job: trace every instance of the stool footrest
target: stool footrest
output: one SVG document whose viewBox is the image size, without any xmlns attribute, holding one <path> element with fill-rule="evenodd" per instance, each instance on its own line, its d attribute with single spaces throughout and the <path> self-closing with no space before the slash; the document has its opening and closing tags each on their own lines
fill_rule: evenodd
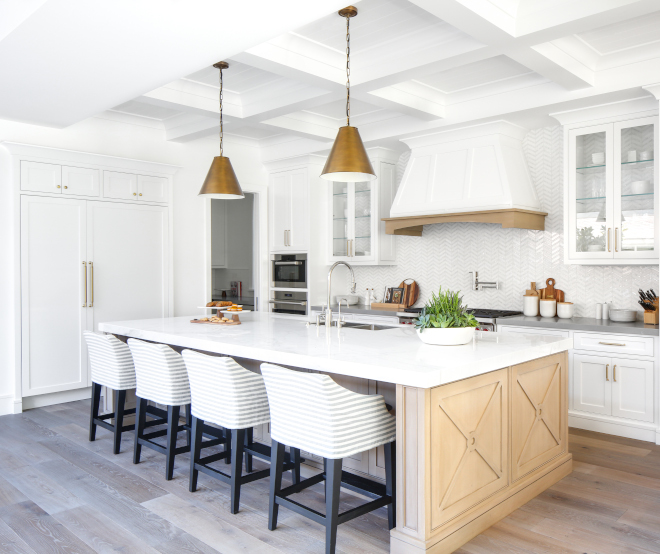
<svg viewBox="0 0 660 554">
<path fill-rule="evenodd" d="M 280 491 L 277 496 L 280 497 L 286 497 L 292 494 L 297 493 L 309 487 L 319 483 L 325 480 L 325 473 L 319 473 L 296 484 L 288 486 Z M 286 462 L 283 467 L 283 471 L 286 471 Z"/>
<path fill-rule="evenodd" d="M 155 420 L 146 421 L 145 426 L 145 428 L 161 425 L 166 425 L 167 423 L 167 419 L 153 419 Z"/>
<path fill-rule="evenodd" d="M 94 424 L 102 427 L 110 431 L 114 431 L 115 427 L 115 426 L 107 422 L 100 418 L 94 418 L 93 421 Z"/>
<path fill-rule="evenodd" d="M 139 444 L 146 446 L 162 453 L 166 453 L 168 448 L 155 442 L 146 437 L 142 437 L 137 440 Z M 190 446 L 184 445 L 186 446 L 179 447 L 174 450 L 175 455 L 190 452 Z"/>
<path fill-rule="evenodd" d="M 341 480 L 341 486 L 347 489 L 372 498 L 379 498 L 385 496 L 387 494 L 385 485 L 348 472 L 342 471 Z"/>
</svg>

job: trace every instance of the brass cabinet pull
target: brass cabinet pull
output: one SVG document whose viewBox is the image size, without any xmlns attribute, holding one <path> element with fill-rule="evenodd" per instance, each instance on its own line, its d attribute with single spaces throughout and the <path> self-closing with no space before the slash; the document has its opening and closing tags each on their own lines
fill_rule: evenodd
<svg viewBox="0 0 660 554">
<path fill-rule="evenodd" d="M 143 196 L 143 194 L 141 193 L 139 193 L 139 196 Z"/>
<path fill-rule="evenodd" d="M 606 367 L 606 381 L 609 381 L 609 364 L 607 364 Z"/>
<path fill-rule="evenodd" d="M 91 300 L 89 304 L 89 307 L 93 307 L 94 299 L 94 271 L 93 262 L 91 261 L 90 260 L 89 265 L 91 272 Z"/>
<path fill-rule="evenodd" d="M 615 382 L 617 381 L 616 376 L 616 363 L 613 367 L 613 381 Z"/>
<path fill-rule="evenodd" d="M 58 185 L 55 187 L 59 189 L 62 187 L 59 185 Z"/>
<path fill-rule="evenodd" d="M 608 227 L 607 232 L 607 246 L 608 252 L 611 252 L 610 237 L 611 239 L 611 228 Z"/>
<path fill-rule="evenodd" d="M 85 291 L 84 298 L 84 302 L 82 307 L 86 307 L 87 305 L 87 266 L 85 261 L 82 262 L 85 270 L 84 273 L 84 278 L 85 288 L 84 286 Z"/>
<path fill-rule="evenodd" d="M 626 346 L 626 344 L 624 343 L 619 343 L 607 342 L 599 341 L 599 344 L 603 345 L 618 346 Z"/>
<path fill-rule="evenodd" d="M 68 189 L 68 186 L 64 186 L 64 189 Z"/>
<path fill-rule="evenodd" d="M 618 252 L 618 228 L 615 228 L 615 236 L 614 240 L 615 252 Z"/>
<path fill-rule="evenodd" d="M 133 196 L 134 196 L 138 195 L 134 192 L 133 194 L 132 192 Z"/>
</svg>

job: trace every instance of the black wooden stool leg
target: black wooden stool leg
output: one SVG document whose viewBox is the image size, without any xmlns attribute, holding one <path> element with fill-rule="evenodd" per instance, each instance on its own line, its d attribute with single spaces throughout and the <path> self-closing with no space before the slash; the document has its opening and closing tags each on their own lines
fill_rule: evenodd
<svg viewBox="0 0 660 554">
<path fill-rule="evenodd" d="M 253 444 L 253 428 L 251 427 L 246 429 L 245 438 L 245 443 L 246 447 L 251 448 Z M 246 452 L 245 455 L 245 464 L 246 472 L 250 474 L 253 470 L 252 467 L 252 463 L 253 459 L 252 455 Z"/>
<path fill-rule="evenodd" d="M 281 489 L 282 476 L 285 450 L 285 446 L 277 441 L 272 440 L 271 445 L 270 489 L 269 500 L 269 520 L 268 527 L 270 531 L 274 530 L 277 526 L 278 510 L 279 506 L 275 500 Z"/>
<path fill-rule="evenodd" d="M 191 459 L 189 485 L 189 492 L 196 492 L 198 476 L 199 471 L 195 468 L 195 464 L 199 461 L 201 453 L 203 432 L 203 420 L 193 417 L 192 418 L 192 432 Z"/>
<path fill-rule="evenodd" d="M 147 400 L 142 398 L 136 397 L 135 435 L 133 464 L 137 464 L 140 462 L 141 450 L 141 445 L 138 440 L 143 437 L 146 420 L 146 416 Z"/>
<path fill-rule="evenodd" d="M 189 428 L 186 431 L 186 445 L 191 448 L 191 425 L 192 419 L 191 421 L 192 416 L 191 411 L 191 404 L 187 404 L 185 408 L 186 417 L 185 415 L 186 426 Z"/>
<path fill-rule="evenodd" d="M 96 436 L 96 430 L 97 426 L 93 419 L 98 418 L 99 414 L 99 410 L 101 389 L 101 385 L 97 383 L 92 383 L 92 392 L 91 407 L 90 420 L 89 437 L 89 441 L 94 441 Z"/>
<path fill-rule="evenodd" d="M 388 522 L 390 531 L 396 526 L 396 442 L 393 441 L 384 445 L 386 478 L 386 494 L 390 496 L 392 500 L 388 507 Z"/>
<path fill-rule="evenodd" d="M 294 466 L 291 471 L 292 480 L 292 484 L 298 484 L 300 481 L 300 449 L 291 447 L 290 452 L 291 462 L 293 462 Z"/>
<path fill-rule="evenodd" d="M 245 434 L 245 429 L 232 429 L 231 461 L 231 501 L 230 510 L 232 514 L 238 513 L 239 509 L 242 469 L 244 448 Z"/>
<path fill-rule="evenodd" d="M 167 413 L 168 411 L 166 458 L 166 480 L 171 480 L 173 476 L 174 463 L 178 430 L 180 410 L 180 406 L 168 406 Z"/>
<path fill-rule="evenodd" d="M 119 454 L 121 446 L 121 440 L 123 425 L 124 411 L 126 394 L 126 390 L 117 390 L 115 393 L 115 407 L 114 412 L 115 412 L 114 435 L 114 446 L 113 450 L 114 454 Z"/>
<path fill-rule="evenodd" d="M 327 470 L 328 472 L 327 464 L 327 460 L 325 457 L 323 460 L 323 470 L 325 478 L 324 481 L 324 502 L 328 501 L 327 500 L 328 493 L 327 482 Z"/>
<path fill-rule="evenodd" d="M 231 429 L 225 429 L 225 437 L 226 441 L 224 445 L 224 450 L 226 453 L 225 464 L 231 464 L 231 451 L 232 433 Z"/>
<path fill-rule="evenodd" d="M 339 504 L 342 468 L 342 459 L 327 459 L 326 486 L 326 518 L 325 522 L 326 528 L 326 554 L 335 554 L 337 533 Z"/>
</svg>

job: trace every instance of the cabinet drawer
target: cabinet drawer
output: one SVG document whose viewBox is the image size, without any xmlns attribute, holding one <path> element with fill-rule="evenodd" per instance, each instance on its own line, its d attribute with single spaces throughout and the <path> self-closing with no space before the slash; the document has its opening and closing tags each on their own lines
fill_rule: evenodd
<svg viewBox="0 0 660 554">
<path fill-rule="evenodd" d="M 654 356 L 654 341 L 653 337 L 626 335 L 603 334 L 580 332 L 574 333 L 574 350 L 585 350 L 618 354 L 630 354 L 644 356 Z"/>
<path fill-rule="evenodd" d="M 398 317 L 390 316 L 377 316 L 361 314 L 353 314 L 353 321 L 359 322 L 370 323 L 385 325 L 399 325 Z"/>
<path fill-rule="evenodd" d="M 532 334 L 541 335 L 559 336 L 567 339 L 569 336 L 569 332 L 561 330 L 553 329 L 540 328 L 524 327 L 502 326 L 498 326 L 497 332 L 508 333 Z"/>
</svg>

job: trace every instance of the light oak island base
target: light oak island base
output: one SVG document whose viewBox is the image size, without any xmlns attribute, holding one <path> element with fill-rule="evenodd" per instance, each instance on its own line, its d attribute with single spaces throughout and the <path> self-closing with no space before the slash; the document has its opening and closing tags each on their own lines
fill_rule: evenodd
<svg viewBox="0 0 660 554">
<path fill-rule="evenodd" d="M 397 385 L 397 527 L 391 531 L 390 552 L 394 554 L 415 553 L 449 554 L 572 472 L 572 456 L 568 452 L 568 408 L 567 353 L 563 352 L 430 389 Z"/>
</svg>

